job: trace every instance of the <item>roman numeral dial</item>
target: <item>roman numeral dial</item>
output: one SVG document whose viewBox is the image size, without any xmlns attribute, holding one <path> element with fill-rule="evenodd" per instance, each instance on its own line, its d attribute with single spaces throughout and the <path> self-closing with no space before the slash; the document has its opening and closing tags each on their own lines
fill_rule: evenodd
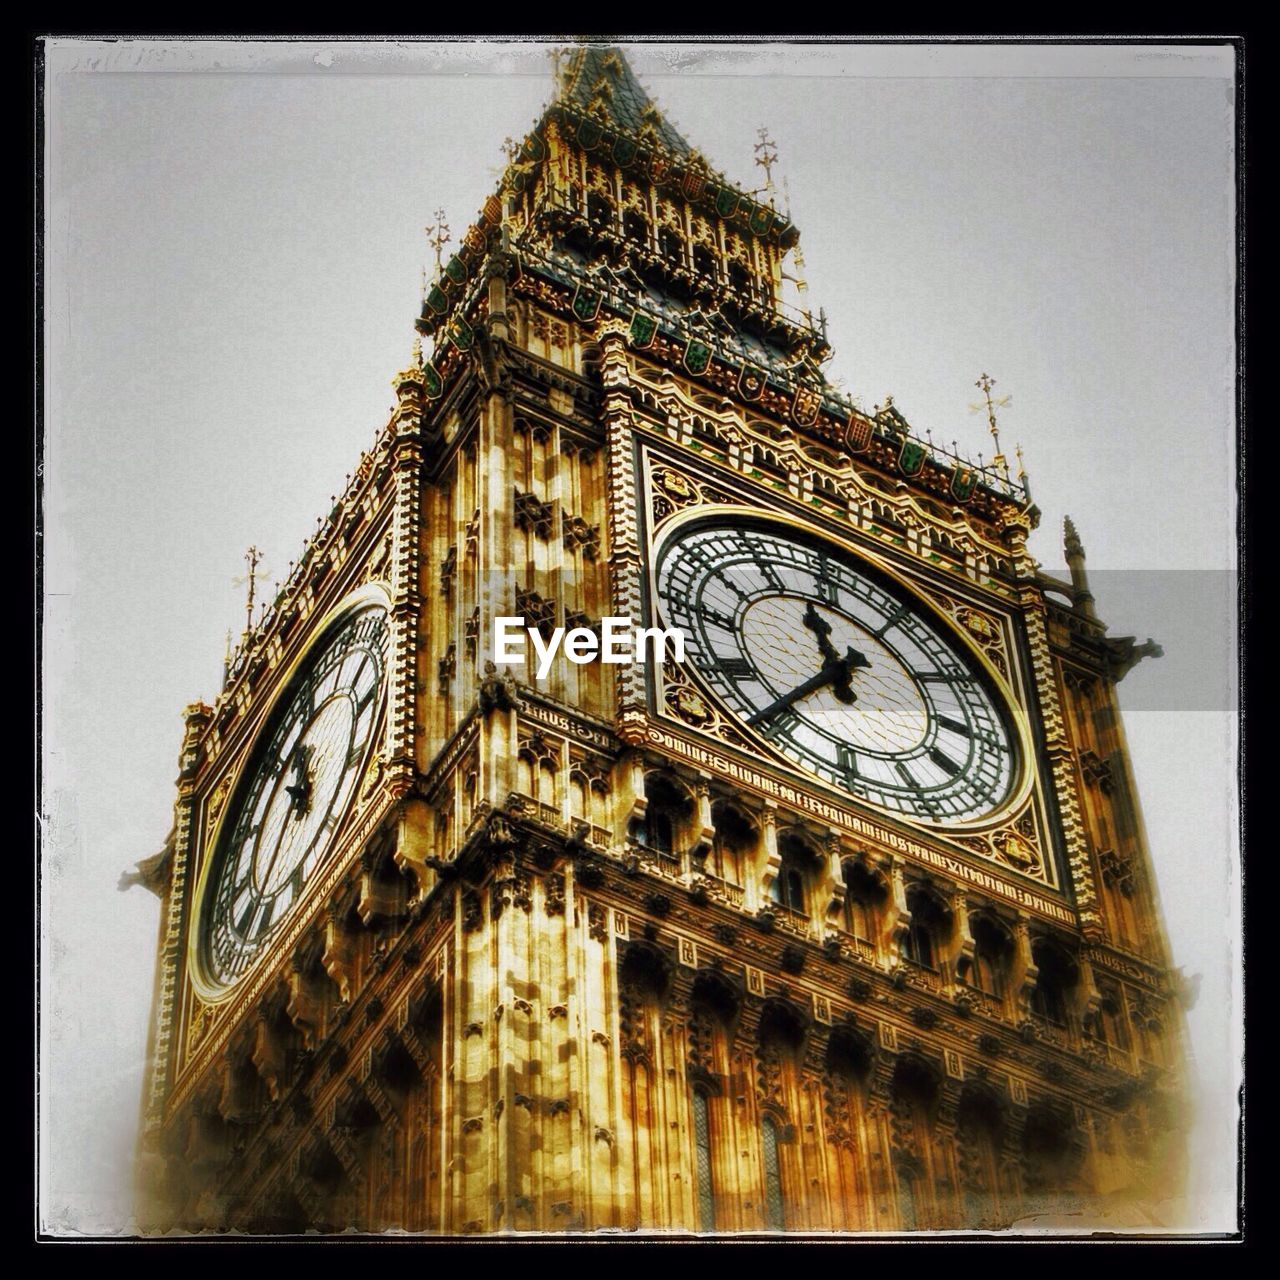
<svg viewBox="0 0 1280 1280">
<path fill-rule="evenodd" d="M 969 650 L 939 617 L 901 585 L 840 548 L 766 525 L 731 527 L 705 525 L 682 531 L 660 551 L 656 586 L 664 622 L 685 631 L 687 658 L 748 728 L 795 763 L 876 806 L 936 825 L 973 822 L 1000 807 L 1010 795 L 1017 771 L 1011 710 Z"/>
<path fill-rule="evenodd" d="M 389 630 L 386 610 L 368 605 L 348 614 L 324 636 L 282 695 L 224 823 L 224 836 L 214 857 L 203 910 L 203 966 L 209 979 L 225 987 L 246 972 L 303 898 L 309 881 L 331 852 L 377 738 L 385 695 L 385 672 Z"/>
</svg>

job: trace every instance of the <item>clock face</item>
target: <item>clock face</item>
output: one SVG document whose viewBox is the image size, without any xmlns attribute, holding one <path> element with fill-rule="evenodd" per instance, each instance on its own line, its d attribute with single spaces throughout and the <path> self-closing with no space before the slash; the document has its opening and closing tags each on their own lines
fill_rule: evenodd
<svg viewBox="0 0 1280 1280">
<path fill-rule="evenodd" d="M 656 589 L 667 624 L 686 633 L 686 657 L 731 710 L 793 762 L 874 805 L 935 824 L 973 822 L 1005 804 L 1015 780 L 1016 757 L 1007 715 L 974 656 L 918 600 L 850 554 L 782 529 L 700 526 L 679 536 L 662 551 Z"/>
<path fill-rule="evenodd" d="M 298 904 L 313 873 L 325 860 L 370 756 L 382 710 L 388 627 L 386 610 L 371 606 L 347 616 L 304 665 L 273 718 L 264 744 L 238 795 L 238 807 L 228 814 L 229 834 L 222 840 L 209 884 L 204 927 L 204 967 L 217 984 L 228 985 L 246 971 Z"/>
</svg>

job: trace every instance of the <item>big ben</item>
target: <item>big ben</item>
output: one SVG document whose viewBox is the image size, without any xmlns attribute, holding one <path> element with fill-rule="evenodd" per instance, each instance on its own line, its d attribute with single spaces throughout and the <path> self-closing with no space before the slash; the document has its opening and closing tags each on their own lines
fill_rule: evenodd
<svg viewBox="0 0 1280 1280">
<path fill-rule="evenodd" d="M 1110 638 L 1096 613 L 1080 536 L 1064 529 L 1070 581 L 1042 574 L 1027 547 L 1040 516 L 1016 457 L 975 463 L 922 437 L 891 399 L 867 408 L 826 380 L 827 327 L 782 299 L 800 241 L 780 199 L 730 183 L 657 109 L 619 48 L 586 43 L 561 56 L 549 105 L 426 290 L 391 414 L 284 584 L 233 657 L 219 698 L 186 709 L 173 835 L 145 875 L 163 901 L 140 1162 L 147 1227 L 249 1231 L 856 1233 L 1003 1228 L 1041 1213 L 1089 1214 L 1176 1191 L 1182 1177 L 1182 1023 L 1116 699 L 1116 683 L 1155 646 Z M 990 378 L 978 378 L 996 436 Z"/>
</svg>

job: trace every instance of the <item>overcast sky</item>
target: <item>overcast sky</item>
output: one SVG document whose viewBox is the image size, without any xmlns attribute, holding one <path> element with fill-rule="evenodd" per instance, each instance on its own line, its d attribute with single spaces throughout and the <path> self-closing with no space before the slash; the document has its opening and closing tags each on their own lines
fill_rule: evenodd
<svg viewBox="0 0 1280 1280">
<path fill-rule="evenodd" d="M 119 872 L 159 848 L 170 826 L 183 706 L 218 694 L 225 631 L 243 626 L 242 554 L 250 542 L 265 550 L 269 581 L 281 579 L 391 407 L 390 379 L 409 355 L 432 211 L 443 207 L 456 241 L 499 178 L 504 136 L 522 137 L 551 94 L 547 46 L 145 43 L 53 43 L 47 77 L 45 661 L 41 1162 L 43 1224 L 53 1231 L 113 1232 L 125 1229 L 158 923 L 157 900 L 139 889 L 117 894 Z M 1200 1087 L 1192 1207 L 1178 1212 L 1183 1226 L 1219 1230 L 1234 1225 L 1234 1095 L 1240 1036 L 1235 822 L 1234 126 L 1231 51 L 1199 47 L 733 45 L 643 46 L 631 56 L 639 76 L 688 140 L 737 183 L 756 187 L 755 130 L 768 125 L 802 239 L 812 306 L 825 308 L 836 354 L 827 372 L 870 407 L 888 394 L 919 432 L 991 453 L 973 382 L 986 370 L 1007 395 L 1005 446 L 1021 441 L 1043 522 L 1031 546 L 1047 570 L 1062 573 L 1061 518 L 1073 515 L 1088 552 L 1099 610 L 1114 635 L 1154 636 L 1166 657 L 1139 665 L 1120 690 L 1175 963 L 1202 980 L 1189 1028 Z"/>
</svg>

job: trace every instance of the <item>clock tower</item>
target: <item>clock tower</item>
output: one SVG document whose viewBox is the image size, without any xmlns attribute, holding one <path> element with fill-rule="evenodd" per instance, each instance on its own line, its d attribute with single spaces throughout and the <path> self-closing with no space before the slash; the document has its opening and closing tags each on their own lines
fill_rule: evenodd
<svg viewBox="0 0 1280 1280">
<path fill-rule="evenodd" d="M 1116 683 L 1154 645 L 1110 638 L 1095 613 L 1081 541 L 1067 522 L 1068 582 L 1041 573 L 1026 544 L 1040 514 L 1002 456 L 979 466 L 923 441 L 892 402 L 866 412 L 825 381 L 826 327 L 782 300 L 784 266 L 800 235 L 775 206 L 727 181 L 661 116 L 617 49 L 582 45 L 561 61 L 555 97 L 427 292 L 390 418 L 264 616 L 235 654 L 216 703 L 187 708 L 172 836 L 137 875 L 163 899 L 140 1159 L 140 1218 L 150 1230 L 497 1232 L 896 1232 L 1007 1227 L 1019 1221 L 1132 1224 L 1181 1182 L 1182 1023 L 1116 700 Z M 637 641 L 620 662 L 604 650 L 623 624 Z"/>
</svg>

